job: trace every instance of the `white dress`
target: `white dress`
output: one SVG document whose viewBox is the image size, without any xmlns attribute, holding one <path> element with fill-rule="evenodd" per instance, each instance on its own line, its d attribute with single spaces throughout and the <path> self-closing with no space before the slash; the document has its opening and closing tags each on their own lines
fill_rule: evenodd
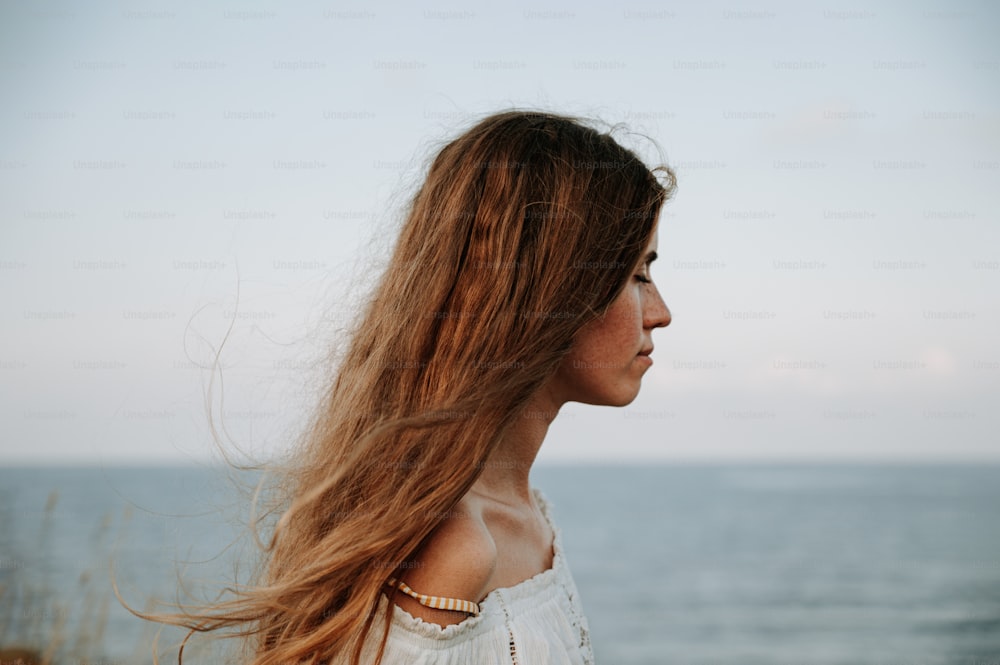
<svg viewBox="0 0 1000 665">
<path fill-rule="evenodd" d="M 443 627 L 416 617 L 394 604 L 389 635 L 382 663 L 389 665 L 593 665 L 594 660 L 589 635 L 589 630 L 577 590 L 564 556 L 560 532 L 552 520 L 550 504 L 540 490 L 532 488 L 543 514 L 554 534 L 552 567 L 511 587 L 493 589 L 479 604 L 481 613 L 456 624 Z M 361 660 L 363 664 L 373 663 L 384 624 L 378 618 L 369 634 Z M 377 616 L 384 617 L 388 598 L 381 595 Z"/>
</svg>

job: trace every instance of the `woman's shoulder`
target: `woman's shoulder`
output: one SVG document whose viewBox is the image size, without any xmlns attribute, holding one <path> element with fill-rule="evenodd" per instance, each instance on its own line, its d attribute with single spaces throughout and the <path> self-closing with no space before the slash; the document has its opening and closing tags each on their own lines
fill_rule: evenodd
<svg viewBox="0 0 1000 665">
<path fill-rule="evenodd" d="M 457 596 L 478 604 L 479 615 L 428 608 L 403 592 L 395 594 L 395 608 L 384 594 L 379 600 L 378 613 L 391 623 L 386 650 L 386 664 L 429 662 L 453 665 L 481 662 L 491 655 L 512 654 L 511 629 L 516 632 L 517 661 L 527 663 L 550 663 L 554 655 L 565 652 L 567 657 L 558 661 L 580 665 L 593 662 L 589 644 L 589 629 L 575 584 L 563 558 L 558 529 L 552 522 L 551 505 L 536 488 L 532 492 L 545 519 L 553 529 L 552 551 L 554 555 L 552 567 L 510 586 L 498 586 L 499 572 L 504 569 L 503 543 L 489 536 L 490 519 L 480 522 L 482 505 L 472 504 L 472 515 L 466 515 L 460 510 L 446 518 L 416 561 L 419 565 L 404 574 L 406 586 L 419 595 Z M 494 568 L 489 581 L 481 586 L 473 579 L 464 591 L 453 577 L 473 577 L 462 558 L 463 551 L 477 559 L 477 547 L 485 547 L 490 564 L 484 567 L 472 566 L 472 571 Z M 428 555 L 432 547 L 441 546 L 445 554 L 437 559 Z M 372 638 L 365 654 L 374 655 L 378 640 Z"/>
<path fill-rule="evenodd" d="M 477 602 L 484 594 L 497 566 L 497 547 L 481 515 L 464 499 L 442 521 L 416 555 L 409 568 L 398 578 L 419 594 Z M 443 626 L 460 623 L 469 616 L 466 612 L 428 607 L 405 594 L 396 594 L 396 603 L 413 616 Z"/>
</svg>

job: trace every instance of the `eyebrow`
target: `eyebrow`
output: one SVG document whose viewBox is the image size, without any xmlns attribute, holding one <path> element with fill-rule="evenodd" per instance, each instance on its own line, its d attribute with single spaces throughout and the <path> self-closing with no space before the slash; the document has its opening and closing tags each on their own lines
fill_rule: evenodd
<svg viewBox="0 0 1000 665">
<path fill-rule="evenodd" d="M 646 256 L 644 262 L 646 264 L 650 264 L 658 258 L 658 255 L 656 251 L 650 251 Z"/>
</svg>

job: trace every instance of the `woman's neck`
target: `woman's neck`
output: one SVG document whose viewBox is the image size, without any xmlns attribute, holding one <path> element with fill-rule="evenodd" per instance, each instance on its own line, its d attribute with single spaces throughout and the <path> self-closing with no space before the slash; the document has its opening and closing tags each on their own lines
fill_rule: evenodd
<svg viewBox="0 0 1000 665">
<path fill-rule="evenodd" d="M 561 404 L 544 385 L 526 405 L 486 463 L 482 472 L 470 491 L 476 494 L 504 504 L 515 506 L 531 506 L 535 502 L 531 493 L 529 474 L 534 461 L 548 431 L 549 425 L 558 413 Z"/>
</svg>

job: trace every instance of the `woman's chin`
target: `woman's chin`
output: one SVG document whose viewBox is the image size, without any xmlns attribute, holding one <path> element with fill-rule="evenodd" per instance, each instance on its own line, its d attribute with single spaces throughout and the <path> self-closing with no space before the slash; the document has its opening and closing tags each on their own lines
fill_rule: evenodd
<svg viewBox="0 0 1000 665">
<path fill-rule="evenodd" d="M 588 399 L 579 400 L 581 403 L 598 406 L 621 407 L 627 406 L 633 402 L 639 394 L 638 386 L 634 391 L 614 394 L 606 394 L 598 396 L 593 396 Z"/>
</svg>

